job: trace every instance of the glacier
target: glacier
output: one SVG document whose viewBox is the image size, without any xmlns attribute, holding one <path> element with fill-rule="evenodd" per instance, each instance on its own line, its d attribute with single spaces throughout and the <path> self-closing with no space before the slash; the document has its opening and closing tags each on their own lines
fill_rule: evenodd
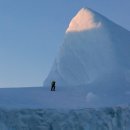
<svg viewBox="0 0 130 130">
<path fill-rule="evenodd" d="M 122 84 L 116 84 L 116 82 L 114 87 L 109 86 L 109 83 L 107 87 L 107 81 L 106 83 L 106 87 L 102 86 L 97 89 L 96 85 L 94 86 L 87 86 L 89 87 L 83 86 L 78 86 L 74 88 L 72 87 L 56 87 L 56 91 L 54 92 L 50 91 L 50 86 L 48 87 L 43 87 L 15 88 L 1 88 L 0 91 L 0 107 L 12 109 L 15 108 L 34 108 L 32 109 L 40 108 L 49 109 L 47 108 L 56 109 L 74 109 L 91 108 L 110 107 L 111 107 L 130 104 L 130 91 L 129 86 L 125 87 L 120 87 L 124 85 Z"/>
<path fill-rule="evenodd" d="M 59 110 L 53 109 L 12 109 L 4 109 L 0 108 L 0 130 L 130 130 L 130 107 L 128 106 L 126 107 L 104 108 L 96 109 L 89 108 L 87 109 L 70 110 L 60 109 Z"/>
<path fill-rule="evenodd" d="M 103 89 L 99 89 L 92 92 L 93 88 L 88 88 L 79 86 L 74 88 L 70 87 L 66 87 L 56 88 L 56 92 L 51 92 L 49 87 L 21 88 L 1 88 L 0 91 L 0 130 L 130 130 L 130 106 L 128 105 L 129 101 L 130 92 L 124 93 L 129 88 L 124 88 L 120 90 L 116 87 L 111 90 Z M 115 96 L 115 90 L 117 91 Z M 107 94 L 107 92 L 109 96 L 103 94 Z M 120 105 L 114 105 L 118 103 Z M 118 100 L 117 102 L 117 98 L 119 98 Z"/>
<path fill-rule="evenodd" d="M 127 30 L 109 20 L 105 17 L 98 13 L 92 10 L 87 8 L 82 8 L 72 20 L 69 25 L 66 31 L 64 41 L 56 58 L 49 74 L 44 82 L 44 87 L 8 88 L 0 88 L 0 130 L 130 130 L 130 60 L 130 32 Z M 51 93 L 50 89 L 50 83 L 52 80 L 56 80 L 56 91 Z"/>
<path fill-rule="evenodd" d="M 44 82 L 44 87 L 49 86 L 52 80 L 55 80 L 58 88 L 66 88 L 66 89 L 70 88 L 78 91 L 82 91 L 82 96 L 85 97 L 86 92 L 86 107 L 99 107 L 112 106 L 130 103 L 130 50 L 130 32 L 122 27 L 118 25 L 102 15 L 88 8 L 82 8 L 71 21 L 67 29 L 66 30 L 64 39 L 63 43 L 60 48 L 59 52 L 50 71 L 50 72 Z M 73 90 L 72 93 L 76 93 Z"/>
<path fill-rule="evenodd" d="M 44 86 L 48 86 L 52 80 L 56 80 L 58 86 L 67 86 L 72 87 L 84 85 L 87 87 L 89 85 L 93 85 L 97 83 L 97 88 L 106 80 L 110 82 L 108 83 L 114 85 L 113 81 L 122 83 L 130 84 L 130 51 L 129 53 L 130 47 L 130 32 L 122 27 L 111 21 L 105 17 L 98 13 L 88 8 L 82 8 L 71 21 L 66 31 L 63 43 L 60 48 L 59 52 L 56 58 L 49 74 L 44 82 Z"/>
</svg>

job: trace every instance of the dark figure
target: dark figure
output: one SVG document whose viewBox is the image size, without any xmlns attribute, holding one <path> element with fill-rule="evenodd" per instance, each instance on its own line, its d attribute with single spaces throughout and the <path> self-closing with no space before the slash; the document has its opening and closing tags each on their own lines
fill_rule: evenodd
<svg viewBox="0 0 130 130">
<path fill-rule="evenodd" d="M 54 81 L 52 81 L 51 84 L 51 91 L 55 91 L 55 86 L 56 82 Z"/>
</svg>

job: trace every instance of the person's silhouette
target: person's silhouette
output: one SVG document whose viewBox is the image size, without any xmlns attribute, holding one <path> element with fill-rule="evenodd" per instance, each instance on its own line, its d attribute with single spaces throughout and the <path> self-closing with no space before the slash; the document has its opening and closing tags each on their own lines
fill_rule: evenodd
<svg viewBox="0 0 130 130">
<path fill-rule="evenodd" d="M 52 81 L 51 84 L 51 91 L 55 91 L 55 87 L 56 81 Z"/>
</svg>

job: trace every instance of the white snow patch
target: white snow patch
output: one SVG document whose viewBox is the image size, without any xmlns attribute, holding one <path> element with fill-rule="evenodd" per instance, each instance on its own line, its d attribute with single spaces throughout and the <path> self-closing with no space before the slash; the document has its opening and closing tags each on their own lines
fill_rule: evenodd
<svg viewBox="0 0 130 130">
<path fill-rule="evenodd" d="M 78 13 L 72 20 L 69 25 L 68 29 L 67 29 L 66 33 L 71 32 L 78 32 L 86 30 L 89 30 L 95 28 L 99 28 L 101 26 L 101 22 L 95 22 L 94 19 L 94 14 L 90 11 L 87 9 L 82 8 Z"/>
<path fill-rule="evenodd" d="M 89 103 L 94 101 L 98 98 L 97 97 L 93 92 L 89 92 L 86 97 L 86 101 Z"/>
</svg>

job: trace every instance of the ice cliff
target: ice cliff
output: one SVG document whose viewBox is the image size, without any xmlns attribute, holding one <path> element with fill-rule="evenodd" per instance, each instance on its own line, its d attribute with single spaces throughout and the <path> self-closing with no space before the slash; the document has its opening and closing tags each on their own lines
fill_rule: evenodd
<svg viewBox="0 0 130 130">
<path fill-rule="evenodd" d="M 0 108 L 0 130 L 130 130 L 130 107 L 124 107 L 126 108 L 120 107 L 116 107 L 114 108 L 109 108 L 95 109 L 91 109 L 71 110 L 64 110 L 44 109 L 25 109 L 19 110 L 16 109 L 10 110 Z"/>
</svg>

